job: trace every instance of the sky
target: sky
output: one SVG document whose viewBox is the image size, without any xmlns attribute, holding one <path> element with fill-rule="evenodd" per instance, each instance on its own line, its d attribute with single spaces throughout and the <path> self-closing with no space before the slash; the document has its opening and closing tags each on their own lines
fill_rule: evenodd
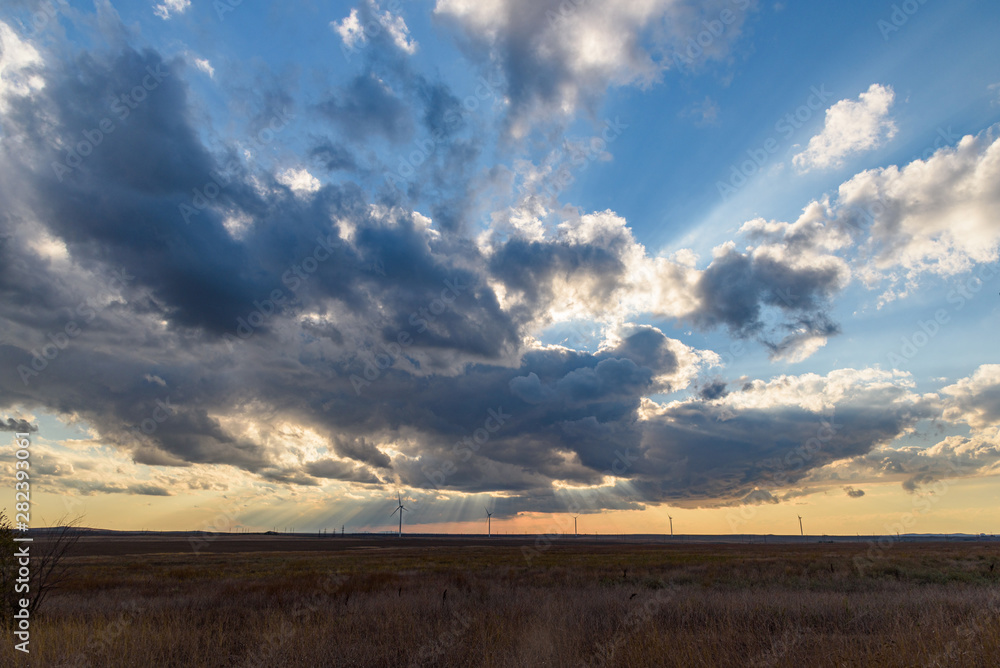
<svg viewBox="0 0 1000 668">
<path fill-rule="evenodd" d="M 710 534 L 793 533 L 832 534 L 994 532 L 1000 528 L 1000 362 L 995 354 L 1000 300 L 1000 6 L 992 2 L 758 2 L 754 0 L 399 0 L 247 2 L 236 0 L 12 0 L 0 10 L 0 431 L 30 433 L 33 526 L 79 516 L 86 526 L 125 530 L 393 530 L 398 494 L 408 531 L 484 532 L 488 509 L 494 532 L 550 534 L 581 533 L 666 533 Z M 13 486 L 15 449 L 7 447 L 0 465 Z"/>
</svg>

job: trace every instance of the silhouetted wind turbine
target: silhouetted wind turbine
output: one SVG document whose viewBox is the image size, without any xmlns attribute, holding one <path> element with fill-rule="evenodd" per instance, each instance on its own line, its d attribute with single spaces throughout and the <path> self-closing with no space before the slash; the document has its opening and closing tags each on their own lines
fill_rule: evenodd
<svg viewBox="0 0 1000 668">
<path fill-rule="evenodd" d="M 672 516 L 667 515 L 670 522 L 670 534 L 672 538 L 674 534 L 672 523 Z"/>
<path fill-rule="evenodd" d="M 802 525 L 802 516 L 798 516 L 798 520 L 800 525 L 800 535 L 804 537 L 804 533 Z"/>
<path fill-rule="evenodd" d="M 577 526 L 577 518 L 580 516 L 573 516 L 574 522 L 574 535 L 578 537 Z"/>
<path fill-rule="evenodd" d="M 399 511 L 399 532 L 398 536 L 401 537 L 402 533 L 402 523 L 403 511 L 409 510 L 405 508 L 401 502 L 401 497 L 399 493 L 397 493 L 398 501 L 398 506 L 396 510 L 394 510 L 390 517 Z"/>
<path fill-rule="evenodd" d="M 491 517 L 492 513 L 484 506 L 484 509 L 486 512 L 488 520 L 488 537 L 491 536 Z"/>
</svg>

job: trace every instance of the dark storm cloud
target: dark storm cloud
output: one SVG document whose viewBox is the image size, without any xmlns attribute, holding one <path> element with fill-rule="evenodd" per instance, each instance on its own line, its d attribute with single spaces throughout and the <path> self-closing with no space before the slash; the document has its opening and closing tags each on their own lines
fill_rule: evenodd
<svg viewBox="0 0 1000 668">
<path fill-rule="evenodd" d="M 133 494 L 155 496 L 172 496 L 172 494 L 167 488 L 149 484 L 135 484 L 127 487 L 126 492 Z"/>
<path fill-rule="evenodd" d="M 781 503 L 779 499 L 775 497 L 769 492 L 765 490 L 754 490 L 739 500 L 742 505 L 752 505 L 775 504 Z"/>
<path fill-rule="evenodd" d="M 31 151 L 14 151 L 5 146 L 5 185 L 13 216 L 36 216 L 66 243 L 72 255 L 83 265 L 124 266 L 137 279 L 133 287 L 147 287 L 156 306 L 178 324 L 224 331 L 238 314 L 238 304 L 250 302 L 260 291 L 248 275 L 246 250 L 233 242 L 218 221 L 205 214 L 194 224 L 182 225 L 178 205 L 192 203 L 192 194 L 213 180 L 214 163 L 187 122 L 187 93 L 175 69 L 152 51 L 138 52 L 128 49 L 106 61 L 85 53 L 61 69 L 50 67 L 44 98 L 18 100 L 6 122 L 25 131 Z"/>
<path fill-rule="evenodd" d="M 816 433 L 822 415 L 795 407 L 741 408 L 720 392 L 711 404 L 695 399 L 643 418 L 643 397 L 684 387 L 665 377 L 684 377 L 678 344 L 649 326 L 623 326 L 617 347 L 592 352 L 526 347 L 529 328 L 558 303 L 560 281 L 586 286 L 593 305 L 613 304 L 625 281 L 628 235 L 604 233 L 598 241 L 528 241 L 514 236 L 483 251 L 466 226 L 471 200 L 468 171 L 481 147 L 470 135 L 477 120 L 466 113 L 453 123 L 457 95 L 420 80 L 409 88 L 395 84 L 404 65 L 365 51 L 386 68 L 384 85 L 367 71 L 325 101 L 323 111 L 345 133 L 400 141 L 441 129 L 443 138 L 402 191 L 369 196 L 338 147 L 349 137 L 335 135 L 313 147 L 311 157 L 343 172 L 344 180 L 304 197 L 281 184 L 269 169 L 240 161 L 240 141 L 207 149 L 193 120 L 179 63 L 127 47 L 110 54 L 86 53 L 47 64 L 44 89 L 14 100 L 2 124 L 0 184 L 5 210 L 0 216 L 0 312 L 5 336 L 0 352 L 0 407 L 36 407 L 86 420 L 106 443 L 130 453 L 135 462 L 159 466 L 232 465 L 278 484 L 316 486 L 326 480 L 469 492 L 508 492 L 507 512 L 561 509 L 553 481 L 596 486 L 612 475 L 619 483 L 593 497 L 599 508 L 634 508 L 668 499 L 735 500 L 773 479 L 775 466 Z M 838 276 L 824 269 L 797 270 L 769 260 L 730 254 L 716 260 L 697 286 L 704 309 L 694 319 L 702 327 L 726 326 L 743 336 L 756 331 L 762 303 L 782 310 L 808 331 L 832 331 L 821 310 Z M 844 426 L 814 459 L 793 469 L 793 480 L 820 464 L 865 453 L 911 423 L 900 406 L 871 396 L 870 405 L 836 407 Z M 285 419 L 327 438 L 335 457 L 291 466 L 274 424 Z M 246 117 L 251 137 L 291 100 L 279 88 L 262 86 L 265 93 Z M 441 187 L 430 231 L 401 199 L 426 187 Z M 40 229 L 65 246 L 71 262 L 54 261 L 34 248 Z M 90 140 L 105 117 L 114 124 L 77 164 L 66 151 Z M 241 234 L 230 234 L 223 222 L 231 215 L 248 221 Z M 138 87 L 145 91 L 144 101 L 121 101 Z M 108 102 L 114 95 L 129 113 L 123 117 Z M 527 63 L 510 61 L 507 68 L 520 76 Z M 280 118 L 273 133 L 293 131 Z M 80 491 L 123 491 L 112 485 Z M 504 288 L 503 306 L 493 286 Z"/>
<path fill-rule="evenodd" d="M 650 369 L 657 374 L 669 374 L 679 369 L 679 363 L 675 353 L 668 347 L 668 341 L 661 331 L 648 325 L 632 326 L 625 331 L 621 344 L 613 350 L 612 354 L 626 358 L 633 361 L 637 364 Z"/>
<path fill-rule="evenodd" d="M 383 482 L 369 470 L 360 466 L 353 466 L 338 460 L 327 459 L 311 462 L 306 466 L 306 470 L 310 475 L 323 478 L 370 484 L 382 484 Z"/>
<path fill-rule="evenodd" d="M 319 105 L 319 110 L 337 125 L 345 135 L 362 142 L 374 136 L 379 136 L 396 143 L 408 141 L 414 132 L 413 120 L 405 102 L 382 81 L 373 74 L 358 75 L 345 87 L 336 91 Z"/>
<path fill-rule="evenodd" d="M 341 144 L 328 139 L 319 142 L 310 150 L 309 155 L 311 158 L 323 166 L 326 171 L 331 172 L 352 170 L 357 166 L 354 157 L 348 149 Z"/>
<path fill-rule="evenodd" d="M 8 417 L 6 420 L 0 419 L 0 431 L 5 431 L 23 433 L 30 433 L 38 431 L 38 427 L 31 424 L 25 420 L 21 419 L 16 419 Z"/>
<path fill-rule="evenodd" d="M 709 401 L 716 399 L 723 398 L 728 394 L 727 385 L 723 380 L 715 380 L 702 386 L 698 392 L 699 398 Z"/>
<path fill-rule="evenodd" d="M 68 479 L 62 482 L 64 487 L 76 490 L 84 495 L 91 495 L 99 493 L 110 494 L 127 494 L 153 496 L 174 496 L 169 490 L 161 486 L 147 483 L 140 483 L 129 485 L 120 485 L 110 484 L 93 481 L 79 481 Z"/>
<path fill-rule="evenodd" d="M 757 256 L 742 254 L 730 249 L 712 262 L 699 278 L 695 291 L 700 300 L 700 308 L 689 317 L 696 326 L 707 329 L 724 325 L 734 337 L 757 339 L 771 350 L 772 356 L 780 356 L 814 338 L 834 336 L 840 332 L 840 327 L 826 314 L 830 300 L 846 281 L 846 270 L 835 264 L 816 266 L 795 267 L 785 261 L 767 255 Z M 783 319 L 769 327 L 764 317 L 764 307 L 777 309 Z"/>
<path fill-rule="evenodd" d="M 334 449 L 338 455 L 380 468 L 391 468 L 391 460 L 372 443 L 362 437 L 354 439 L 347 439 L 334 437 Z"/>
<path fill-rule="evenodd" d="M 865 390 L 857 388 L 855 397 L 839 402 L 832 415 L 779 404 L 771 408 L 738 409 L 726 404 L 690 402 L 673 406 L 645 426 L 641 448 L 629 470 L 633 482 L 648 500 L 693 501 L 700 500 L 708 504 L 726 499 L 734 501 L 756 488 L 780 487 L 800 481 L 813 470 L 831 462 L 863 456 L 900 435 L 922 418 L 933 414 L 932 407 L 894 402 L 897 391 Z"/>
<path fill-rule="evenodd" d="M 358 402 L 343 394 L 333 399 L 325 416 L 341 430 L 357 428 L 360 433 L 372 426 L 388 430 L 405 427 L 410 434 L 419 433 L 418 444 L 395 443 L 394 447 L 420 459 L 395 460 L 392 468 L 406 487 L 438 487 L 465 491 L 518 490 L 539 488 L 556 478 L 588 484 L 597 483 L 613 463 L 615 447 L 635 447 L 640 436 L 634 425 L 640 396 L 654 387 L 653 375 L 673 370 L 677 363 L 672 355 L 662 350 L 663 333 L 641 329 L 616 349 L 593 354 L 557 349 L 525 353 L 518 368 L 478 364 L 456 377 L 431 376 L 417 380 L 402 373 L 388 373 L 363 389 L 378 403 Z M 638 362 L 621 356 L 622 349 L 641 349 L 647 357 Z M 662 342 L 651 340 L 654 332 Z M 655 363 L 655 369 L 640 363 Z"/>
<path fill-rule="evenodd" d="M 877 449 L 852 462 L 858 474 L 898 480 L 904 490 L 910 493 L 926 493 L 926 488 L 945 480 L 982 475 L 990 475 L 1000 461 L 1000 447 L 988 428 L 985 432 L 974 432 L 969 436 L 956 436 L 942 437 L 940 431 L 934 430 L 927 434 L 928 438 L 942 439 L 931 447 L 913 446 Z"/>
<path fill-rule="evenodd" d="M 936 476 L 930 473 L 921 473 L 903 481 L 902 486 L 905 491 L 912 493 L 919 491 L 921 488 L 929 483 L 934 482 L 937 478 Z"/>
<path fill-rule="evenodd" d="M 727 326 L 736 336 L 748 336 L 762 329 L 761 305 L 775 306 L 787 312 L 810 312 L 822 307 L 835 292 L 844 277 L 835 267 L 817 267 L 797 268 L 771 258 L 755 258 L 731 250 L 714 260 L 701 276 L 695 291 L 704 305 L 692 318 L 698 326 L 708 328 L 721 325 Z M 813 320 L 800 318 L 799 323 L 807 326 L 811 331 L 830 332 L 832 326 L 819 315 Z"/>
<path fill-rule="evenodd" d="M 10 372 L 0 376 L 0 395 L 10 402 L 45 406 L 60 412 L 75 412 L 93 424 L 107 440 L 131 449 L 136 462 L 156 465 L 183 466 L 198 463 L 232 464 L 255 472 L 269 463 L 269 456 L 261 446 L 232 435 L 224 429 L 217 419 L 209 416 L 207 405 L 221 411 L 221 406 L 209 397 L 223 385 L 206 376 L 207 368 L 179 367 L 158 371 L 180 387 L 164 388 L 145 379 L 151 366 L 141 353 L 136 356 L 128 355 L 129 345 L 118 340 L 123 349 L 110 353 L 99 350 L 106 343 L 96 331 L 93 336 L 82 335 L 71 342 L 24 384 L 15 371 L 19 366 L 30 368 L 33 362 L 31 351 L 10 345 L 0 346 L 0 361 Z M 173 354 L 167 347 L 159 355 L 168 359 Z M 146 352 L 155 353 L 155 345 Z"/>
<path fill-rule="evenodd" d="M 260 477 L 267 481 L 291 485 L 318 486 L 319 482 L 315 479 L 303 474 L 295 469 L 267 469 L 260 472 Z"/>
<path fill-rule="evenodd" d="M 343 334 L 337 327 L 330 323 L 316 324 L 307 322 L 302 325 L 303 332 L 307 333 L 319 339 L 328 339 L 338 345 L 343 344 L 344 340 Z"/>
<path fill-rule="evenodd" d="M 621 286 L 624 266 L 620 256 L 620 248 L 613 246 L 609 248 L 596 244 L 586 244 L 561 241 L 530 241 L 515 237 L 499 248 L 490 259 L 490 272 L 500 278 L 509 289 L 517 290 L 522 297 L 519 307 L 527 314 L 546 310 L 555 297 L 553 282 L 556 277 L 574 276 L 591 278 L 594 288 L 594 298 L 600 303 L 606 302 L 613 291 Z"/>
</svg>

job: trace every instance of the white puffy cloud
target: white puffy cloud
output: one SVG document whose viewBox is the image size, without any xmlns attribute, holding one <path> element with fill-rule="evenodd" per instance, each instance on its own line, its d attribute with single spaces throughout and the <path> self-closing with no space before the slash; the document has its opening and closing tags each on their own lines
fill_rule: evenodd
<svg viewBox="0 0 1000 668">
<path fill-rule="evenodd" d="M 941 148 L 926 160 L 916 160 L 901 168 L 894 166 L 862 172 L 839 187 L 837 219 L 847 228 L 867 229 L 867 237 L 862 240 L 859 273 L 870 283 L 893 277 L 900 268 L 911 284 L 923 273 L 950 276 L 968 271 L 977 263 L 996 262 L 1000 248 L 1000 227 L 997 216 L 1000 205 L 1000 142 L 990 131 L 977 136 L 964 136 L 957 146 Z"/>
<path fill-rule="evenodd" d="M 190 6 L 190 0 L 164 0 L 163 4 L 154 5 L 154 13 L 162 19 L 167 20 L 176 14 L 184 13 Z"/>
<path fill-rule="evenodd" d="M 359 19 L 357 8 L 351 10 L 350 14 L 339 22 L 331 22 L 330 27 L 339 35 L 346 46 L 352 49 L 365 40 L 364 30 Z"/>
<path fill-rule="evenodd" d="M 357 8 L 352 9 L 349 15 L 340 21 L 331 21 L 330 26 L 340 37 L 347 48 L 352 50 L 357 49 L 371 38 L 384 31 L 388 35 L 395 46 L 405 53 L 412 55 L 418 48 L 417 42 L 411 38 L 409 29 L 402 17 L 395 15 L 390 11 L 382 11 L 375 0 L 368 0 L 362 7 L 361 13 Z"/>
<path fill-rule="evenodd" d="M 938 392 L 919 396 L 912 392 L 913 384 L 905 372 L 867 371 L 906 391 L 893 398 L 892 405 L 909 406 L 915 415 L 936 420 L 938 424 L 929 428 L 927 434 L 920 434 L 920 440 L 931 439 L 932 446 L 911 445 L 900 442 L 886 442 L 859 457 L 835 463 L 814 472 L 810 480 L 820 483 L 833 480 L 897 480 L 907 492 L 919 492 L 923 486 L 945 479 L 996 475 L 1000 468 L 1000 365 L 989 364 L 981 366 L 970 376 L 942 388 Z M 953 426 L 967 425 L 970 429 L 969 435 L 952 435 L 941 438 L 939 428 L 941 423 L 949 423 Z M 795 391 L 810 392 L 809 388 L 792 386 Z M 915 433 L 919 430 L 915 424 L 908 430 Z M 755 380 L 754 385 L 768 385 Z"/>
<path fill-rule="evenodd" d="M 276 178 L 279 182 L 293 190 L 297 194 L 302 195 L 312 193 L 318 191 L 321 186 L 320 181 L 315 177 L 305 168 L 293 169 L 289 168 L 279 173 Z"/>
<path fill-rule="evenodd" d="M 825 376 L 814 373 L 808 373 L 796 376 L 782 375 L 767 381 L 759 379 L 752 381 L 742 392 L 729 394 L 722 402 L 734 410 L 769 409 L 794 406 L 806 410 L 820 413 L 833 411 L 838 404 L 857 401 L 860 391 L 880 397 L 879 403 L 896 403 L 913 404 L 920 398 L 912 392 L 914 385 L 911 375 L 904 371 L 873 368 L 856 369 L 846 368 L 832 371 Z"/>
<path fill-rule="evenodd" d="M 957 145 L 940 148 L 925 160 L 918 159 L 901 167 L 893 166 L 863 171 L 840 185 L 836 194 L 809 202 L 798 219 L 791 223 L 756 218 L 743 224 L 740 233 L 765 247 L 780 247 L 797 256 L 841 257 L 844 266 L 872 290 L 888 282 L 879 300 L 880 304 L 907 295 L 925 274 L 948 277 L 964 273 L 1000 259 L 1000 230 L 996 213 L 1000 208 L 1000 141 L 992 128 L 976 136 L 964 136 Z"/>
<path fill-rule="evenodd" d="M 824 127 L 821 133 L 811 138 L 806 149 L 793 157 L 793 164 L 802 171 L 842 166 L 846 157 L 875 148 L 896 135 L 897 127 L 888 114 L 896 95 L 891 87 L 873 83 L 867 92 L 861 94 L 857 101 L 847 99 L 839 101 L 827 110 Z"/>
<path fill-rule="evenodd" d="M 586 320 L 598 322 L 607 330 L 641 314 L 686 321 L 704 330 L 722 326 L 738 337 L 756 339 L 768 347 L 771 359 L 795 362 L 808 358 L 840 330 L 826 313 L 830 299 L 850 282 L 850 268 L 842 258 L 807 247 L 797 247 L 782 237 L 740 252 L 733 241 L 718 246 L 706 268 L 697 268 L 697 257 L 689 250 L 681 250 L 668 257 L 652 256 L 634 237 L 625 219 L 610 210 L 568 217 L 552 231 L 530 229 L 530 234 L 495 242 L 485 248 L 504 286 L 501 302 L 506 309 L 525 309 L 533 313 L 530 325 L 534 331 L 555 323 Z"/>
<path fill-rule="evenodd" d="M 195 58 L 194 63 L 197 68 L 208 75 L 209 77 L 214 78 L 214 69 L 210 62 L 206 59 Z"/>
<path fill-rule="evenodd" d="M 964 422 L 976 429 L 986 429 L 1000 426 L 1000 364 L 987 364 L 981 366 L 970 376 L 942 389 L 942 393 L 950 397 L 943 417 L 952 421 Z"/>
<path fill-rule="evenodd" d="M 18 36 L 7 24 L 0 22 L 0 113 L 6 110 L 6 99 L 15 96 L 25 96 L 44 87 L 44 80 L 37 74 L 32 71 L 43 63 L 38 51 L 29 43 L 21 40 Z"/>
</svg>

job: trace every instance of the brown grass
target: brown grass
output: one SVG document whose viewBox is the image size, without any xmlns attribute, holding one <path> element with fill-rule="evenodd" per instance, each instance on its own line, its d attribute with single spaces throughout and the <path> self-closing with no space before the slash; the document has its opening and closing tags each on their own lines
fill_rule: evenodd
<svg viewBox="0 0 1000 668">
<path fill-rule="evenodd" d="M 988 568 L 1000 560 L 1000 544 L 895 544 L 862 573 L 851 562 L 863 550 L 860 545 L 601 545 L 559 541 L 527 562 L 519 545 L 498 540 L 495 545 L 453 543 L 415 547 L 383 541 L 372 547 L 321 552 L 184 553 L 74 557 L 66 587 L 53 595 L 32 625 L 30 666 L 487 666 L 496 668 L 550 666 L 1000 666 L 1000 568 Z M 0 654 L 1 666 L 26 665 L 9 635 Z"/>
</svg>

